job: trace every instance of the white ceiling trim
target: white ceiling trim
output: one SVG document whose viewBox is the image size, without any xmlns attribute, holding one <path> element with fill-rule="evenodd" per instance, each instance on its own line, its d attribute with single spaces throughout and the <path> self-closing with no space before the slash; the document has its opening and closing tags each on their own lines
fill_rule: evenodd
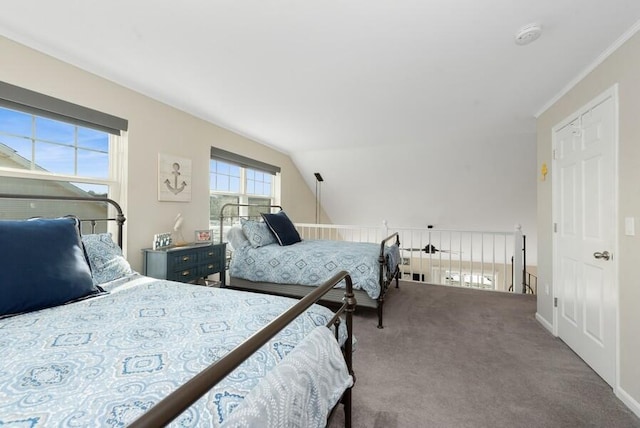
<svg viewBox="0 0 640 428">
<path fill-rule="evenodd" d="M 639 20 L 621 36 L 607 49 L 601 54 L 587 67 L 572 80 L 555 96 L 551 99 L 534 115 L 536 119 L 545 112 L 572 89 L 582 80 L 598 66 L 602 63 L 612 54 L 639 31 L 640 31 L 640 20 Z"/>
</svg>

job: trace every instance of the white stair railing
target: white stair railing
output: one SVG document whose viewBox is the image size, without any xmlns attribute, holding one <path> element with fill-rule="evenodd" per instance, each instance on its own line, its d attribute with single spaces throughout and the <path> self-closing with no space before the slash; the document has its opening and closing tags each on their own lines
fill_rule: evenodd
<svg viewBox="0 0 640 428">
<path fill-rule="evenodd" d="M 322 224 L 296 223 L 295 226 L 300 235 L 303 239 L 324 240 L 339 240 L 357 242 L 365 242 L 380 243 L 382 239 L 388 236 L 384 228 L 380 227 L 368 226 Z"/>
<path fill-rule="evenodd" d="M 297 229 L 303 239 L 323 239 L 378 243 L 386 237 L 395 232 L 399 233 L 402 260 L 401 271 L 403 280 L 436 284 L 502 291 L 507 291 L 511 288 L 514 293 L 521 293 L 523 288 L 523 235 L 520 227 L 516 226 L 515 231 L 486 231 L 452 230 L 429 228 L 392 228 L 384 221 L 381 227 L 363 226 L 296 223 Z"/>
</svg>

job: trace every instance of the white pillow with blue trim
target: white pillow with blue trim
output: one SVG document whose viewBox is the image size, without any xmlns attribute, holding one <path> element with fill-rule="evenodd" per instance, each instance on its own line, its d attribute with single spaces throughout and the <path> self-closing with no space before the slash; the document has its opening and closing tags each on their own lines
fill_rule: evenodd
<svg viewBox="0 0 640 428">
<path fill-rule="evenodd" d="M 277 242 L 276 238 L 267 224 L 261 221 L 250 220 L 242 218 L 241 221 L 241 226 L 245 235 L 252 247 L 257 248 L 267 245 L 273 244 Z"/>
<path fill-rule="evenodd" d="M 130 274 L 134 273 L 128 261 L 124 258 L 120 247 L 114 242 L 110 233 L 101 233 L 97 234 L 82 235 L 82 238 L 91 268 L 94 284 L 98 285 L 118 279 Z"/>
</svg>

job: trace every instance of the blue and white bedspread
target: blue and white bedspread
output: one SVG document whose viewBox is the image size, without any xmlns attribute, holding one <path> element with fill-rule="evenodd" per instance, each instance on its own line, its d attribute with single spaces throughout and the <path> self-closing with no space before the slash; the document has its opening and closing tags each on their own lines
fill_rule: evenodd
<svg viewBox="0 0 640 428">
<path fill-rule="evenodd" d="M 51 427 L 124 427 L 149 408 L 294 304 L 292 299 L 136 277 L 130 282 L 117 286 L 108 294 L 83 301 L 0 320 L 0 426 Z M 326 308 L 314 305 L 171 424 L 180 427 L 220 426 L 256 385 L 317 326 L 326 324 L 333 314 Z M 332 371 L 331 366 L 319 369 Z M 341 331 L 342 342 L 346 335 Z"/>
<path fill-rule="evenodd" d="M 264 282 L 282 284 L 293 284 L 315 286 L 320 285 L 341 270 L 346 270 L 351 276 L 354 289 L 364 290 L 374 300 L 380 295 L 379 272 L 379 264 L 380 244 L 325 240 L 304 240 L 295 244 L 287 246 L 272 244 L 256 248 L 248 245 L 235 250 L 229 268 L 230 276 L 256 282 Z M 399 252 L 397 244 L 385 248 L 385 255 L 395 264 L 389 269 L 393 273 L 399 260 Z M 343 281 L 339 287 L 345 286 Z"/>
</svg>

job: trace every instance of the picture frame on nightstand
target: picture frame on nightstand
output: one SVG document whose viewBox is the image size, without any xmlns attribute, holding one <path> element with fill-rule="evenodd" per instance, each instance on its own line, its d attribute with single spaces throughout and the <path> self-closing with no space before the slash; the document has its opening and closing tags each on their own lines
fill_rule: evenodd
<svg viewBox="0 0 640 428">
<path fill-rule="evenodd" d="M 212 230 L 208 229 L 209 230 L 196 230 L 195 233 L 195 242 L 198 243 L 211 243 L 213 234 L 212 235 Z"/>
</svg>

